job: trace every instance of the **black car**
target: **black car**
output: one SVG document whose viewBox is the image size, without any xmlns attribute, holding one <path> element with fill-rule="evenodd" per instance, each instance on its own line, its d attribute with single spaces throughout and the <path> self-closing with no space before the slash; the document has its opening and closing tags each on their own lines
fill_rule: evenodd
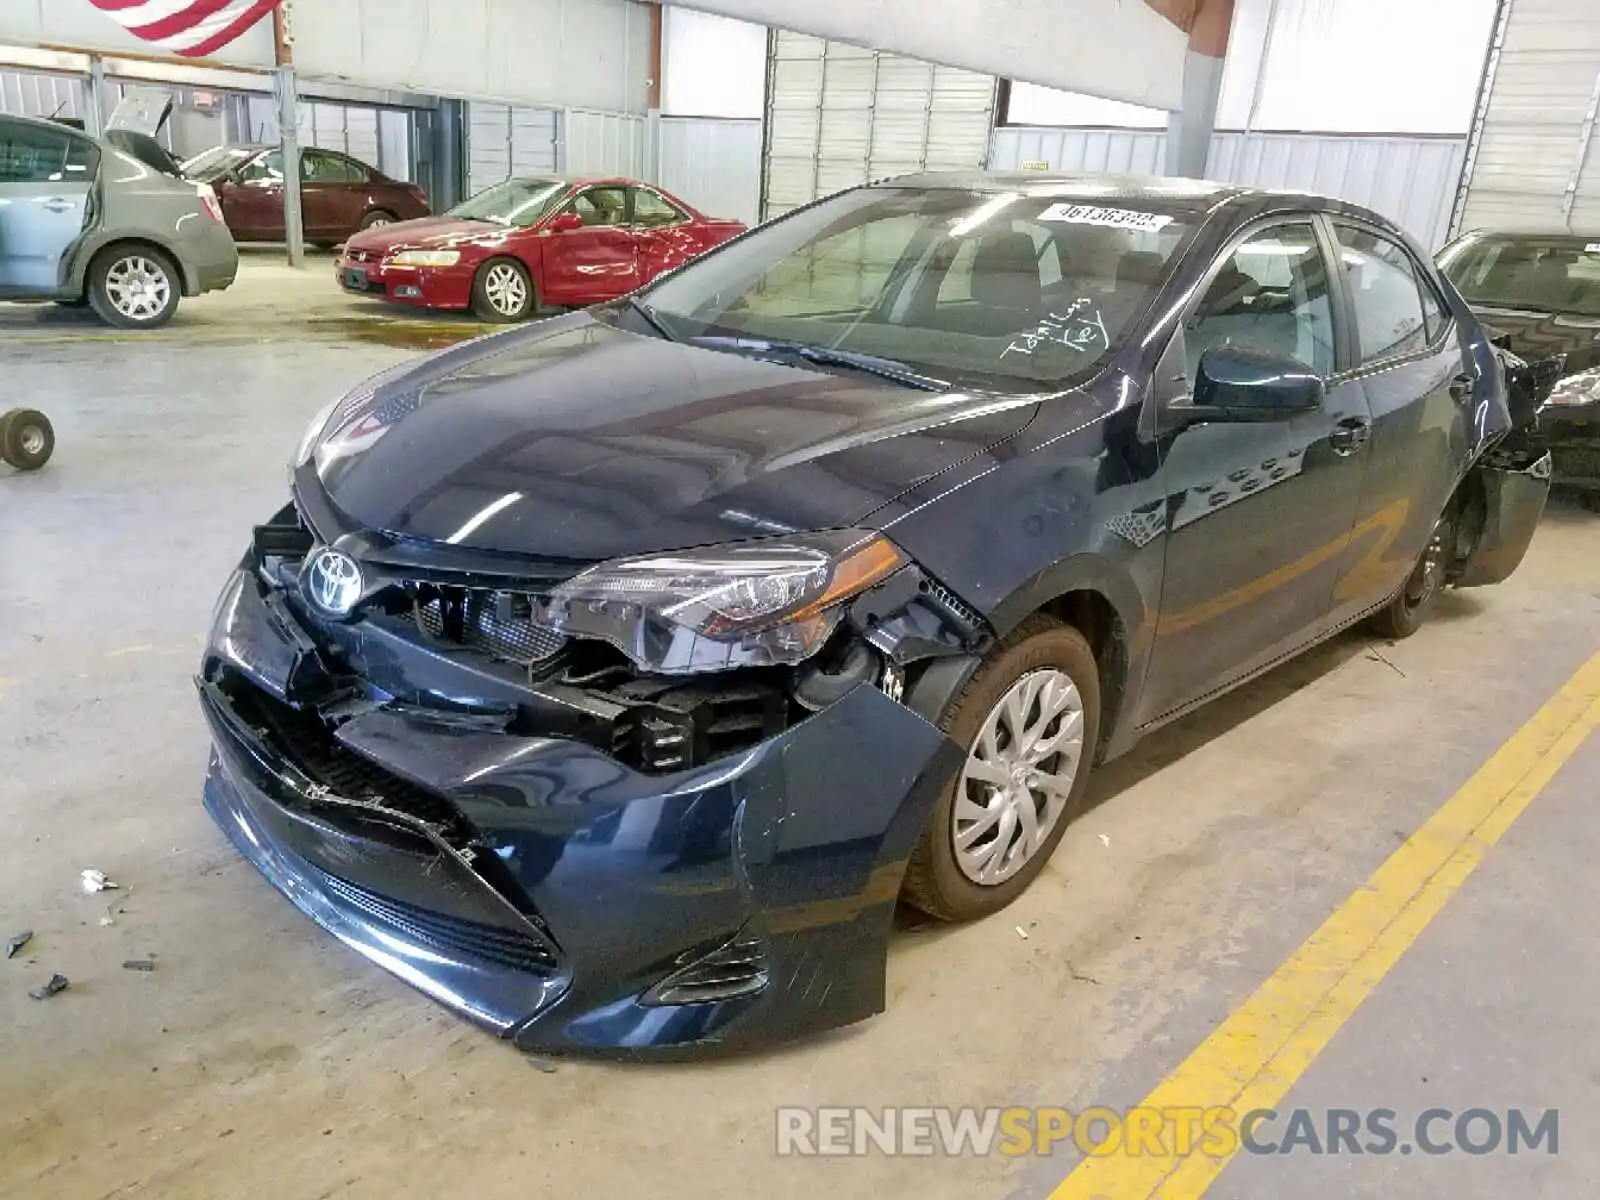
<svg viewBox="0 0 1600 1200">
<path fill-rule="evenodd" d="M 1553 451 L 1554 483 L 1581 491 L 1592 507 L 1600 507 L 1600 237 L 1474 231 L 1454 241 L 1439 254 L 1440 267 L 1497 340 L 1554 383 L 1538 415 L 1539 430 Z"/>
<path fill-rule="evenodd" d="M 1334 201 L 1221 186 L 1028 175 L 920 176 L 849 190 L 748 233 L 627 299 L 457 347 L 382 374 L 316 416 L 292 466 L 292 503 L 263 525 L 223 592 L 197 684 L 215 739 L 204 801 L 242 853 L 325 928 L 450 1007 L 526 1047 L 636 1054 L 763 1044 L 862 1019 L 883 1008 L 886 946 L 898 898 L 943 919 L 993 914 L 1032 883 L 1084 801 L 1092 766 L 1123 753 L 1148 731 L 1360 620 L 1397 637 L 1416 631 L 1442 588 L 1499 582 L 1521 560 L 1548 493 L 1548 457 L 1514 442 L 1503 365 L 1475 318 L 1411 240 L 1374 213 Z"/>
</svg>

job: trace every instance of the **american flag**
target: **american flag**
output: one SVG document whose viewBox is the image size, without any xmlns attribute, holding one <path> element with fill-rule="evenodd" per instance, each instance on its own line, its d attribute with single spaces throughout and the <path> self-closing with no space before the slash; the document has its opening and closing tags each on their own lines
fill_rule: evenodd
<svg viewBox="0 0 1600 1200">
<path fill-rule="evenodd" d="M 214 53 L 226 46 L 272 11 L 280 0 L 90 0 L 91 4 L 118 22 L 133 35 L 171 53 L 189 57 L 203 57 Z"/>
</svg>

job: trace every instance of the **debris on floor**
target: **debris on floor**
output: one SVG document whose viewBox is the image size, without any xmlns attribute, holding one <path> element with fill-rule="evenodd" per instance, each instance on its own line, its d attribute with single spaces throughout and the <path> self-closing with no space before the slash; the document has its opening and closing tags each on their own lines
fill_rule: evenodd
<svg viewBox="0 0 1600 1200">
<path fill-rule="evenodd" d="M 152 972 L 156 969 L 156 965 L 154 961 L 150 959 L 137 959 L 135 960 L 127 960 L 122 963 L 123 968 L 127 970 L 142 972 Z"/>
<path fill-rule="evenodd" d="M 33 939 L 33 932 L 29 930 L 20 933 L 8 939 L 5 944 L 5 958 L 10 959 Z"/>
<path fill-rule="evenodd" d="M 70 980 L 65 976 L 58 973 L 53 975 L 48 982 L 29 991 L 30 997 L 36 1000 L 44 1000 L 65 990 L 70 986 Z"/>
<path fill-rule="evenodd" d="M 1020 924 L 1014 928 L 1017 935 L 1024 940 L 1028 940 L 1030 935 L 1028 933 Z"/>
<path fill-rule="evenodd" d="M 1109 835 L 1102 833 L 1098 835 L 1099 839 L 1103 846 L 1109 848 L 1111 843 L 1111 839 Z"/>
<path fill-rule="evenodd" d="M 556 1073 L 557 1069 L 557 1064 L 549 1059 L 530 1055 L 528 1060 L 535 1069 L 543 1073 Z"/>
<path fill-rule="evenodd" d="M 94 893 L 106 890 L 118 889 L 119 885 L 108 878 L 104 872 L 94 869 L 84 869 L 80 876 L 82 889 L 86 892 Z"/>
<path fill-rule="evenodd" d="M 1371 649 L 1367 656 L 1369 661 L 1373 661 L 1381 663 L 1387 666 L 1402 678 L 1405 678 L 1405 672 L 1379 651 L 1375 649 Z"/>
</svg>

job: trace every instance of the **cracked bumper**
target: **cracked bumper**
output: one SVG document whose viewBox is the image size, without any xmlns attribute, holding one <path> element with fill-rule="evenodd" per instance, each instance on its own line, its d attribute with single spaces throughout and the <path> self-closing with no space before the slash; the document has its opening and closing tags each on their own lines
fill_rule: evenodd
<svg viewBox="0 0 1600 1200">
<path fill-rule="evenodd" d="M 471 830 L 465 839 L 422 815 L 339 795 L 310 781 L 288 748 L 238 710 L 225 691 L 203 677 L 198 684 L 214 743 L 204 803 L 235 845 L 300 909 L 344 942 L 453 1010 L 526 1048 L 644 1055 L 771 1044 L 860 1020 L 883 1009 L 886 945 L 904 864 L 941 788 L 959 764 L 962 752 L 929 723 L 869 686 L 858 687 L 824 711 L 739 754 L 671 775 L 643 775 L 580 742 L 466 728 L 414 707 L 382 706 L 339 727 L 341 748 L 440 801 Z M 306 651 L 304 630 L 287 627 L 284 606 L 271 606 L 255 578 L 241 572 L 230 583 L 207 654 L 207 673 L 222 665 L 257 687 L 292 678 Z M 705 1001 L 662 1003 L 657 988 L 734 942 L 755 948 L 761 979 L 743 994 Z"/>
</svg>

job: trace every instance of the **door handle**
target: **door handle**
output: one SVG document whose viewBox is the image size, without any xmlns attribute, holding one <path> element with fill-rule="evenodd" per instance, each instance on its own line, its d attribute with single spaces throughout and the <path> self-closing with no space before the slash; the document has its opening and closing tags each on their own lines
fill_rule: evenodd
<svg viewBox="0 0 1600 1200">
<path fill-rule="evenodd" d="M 1347 456 L 1356 452 L 1369 440 L 1371 431 L 1371 421 L 1365 418 L 1346 418 L 1336 424 L 1330 436 L 1330 442 L 1335 453 L 1341 456 Z"/>
<path fill-rule="evenodd" d="M 71 210 L 75 207 L 72 201 L 61 197 L 49 197 L 41 201 L 42 206 L 48 211 L 55 213 L 63 213 Z"/>
<path fill-rule="evenodd" d="M 1449 386 L 1450 393 L 1455 401 L 1462 404 L 1469 402 L 1474 395 L 1476 382 L 1472 375 L 1464 373 L 1454 377 Z"/>
</svg>

